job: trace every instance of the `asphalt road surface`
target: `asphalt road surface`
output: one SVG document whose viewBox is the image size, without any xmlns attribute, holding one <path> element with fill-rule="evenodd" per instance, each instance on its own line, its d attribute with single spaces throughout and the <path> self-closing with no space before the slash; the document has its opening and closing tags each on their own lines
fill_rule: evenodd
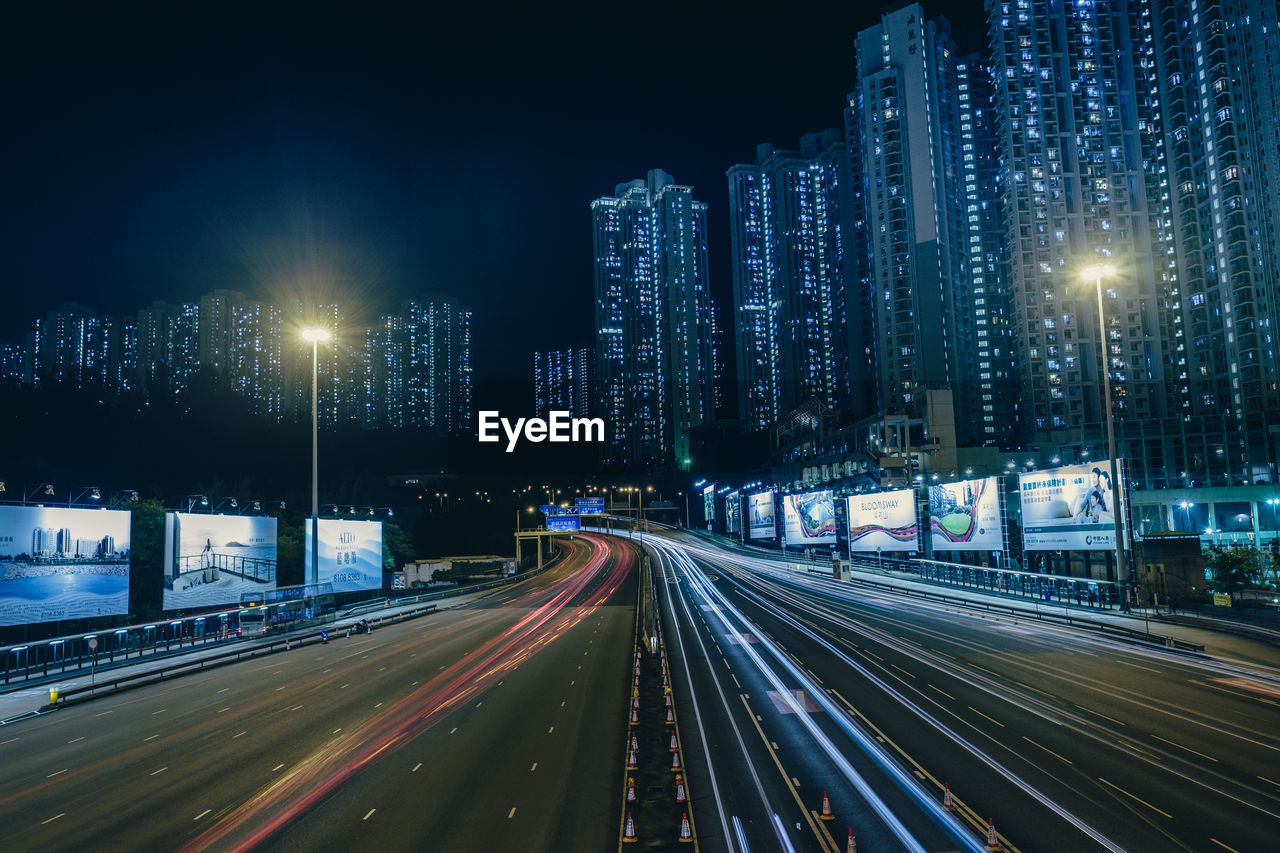
<svg viewBox="0 0 1280 853">
<path fill-rule="evenodd" d="M 580 535 L 561 564 L 526 583 L 498 591 L 470 605 L 397 625 L 74 705 L 0 730 L 0 851 L 112 850 L 598 850 L 616 844 L 618 825 L 617 771 L 626 728 L 622 702 L 627 693 L 636 596 L 636 554 L 616 540 Z"/>
</svg>

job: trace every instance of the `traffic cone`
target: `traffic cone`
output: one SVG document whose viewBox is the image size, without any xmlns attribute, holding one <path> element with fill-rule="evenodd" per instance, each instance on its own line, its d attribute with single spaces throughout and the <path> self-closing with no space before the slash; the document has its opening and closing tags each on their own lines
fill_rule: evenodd
<svg viewBox="0 0 1280 853">
<path fill-rule="evenodd" d="M 676 777 L 676 803 L 686 803 L 687 798 L 683 781 L 682 775 L 678 773 Z"/>
<path fill-rule="evenodd" d="M 1002 851 L 1002 846 L 998 839 L 995 831 L 993 818 L 989 818 L 989 824 L 986 844 L 985 849 L 988 851 Z"/>
<path fill-rule="evenodd" d="M 820 819 L 825 820 L 833 820 L 834 816 L 831 810 L 828 795 L 826 791 L 824 791 Z"/>
<path fill-rule="evenodd" d="M 638 710 L 639 704 L 638 695 L 633 697 L 633 708 Z"/>
<path fill-rule="evenodd" d="M 625 827 L 623 841 L 626 842 L 636 842 L 637 840 L 634 824 L 631 813 L 628 811 Z"/>
<path fill-rule="evenodd" d="M 669 692 L 665 692 L 665 704 L 667 708 L 670 708 L 672 704 L 671 701 L 671 696 Z"/>
<path fill-rule="evenodd" d="M 678 749 L 676 733 L 673 728 L 669 747 L 669 751 L 676 752 Z"/>
<path fill-rule="evenodd" d="M 638 769 L 636 753 L 636 749 L 630 749 L 628 758 L 627 769 Z"/>
<path fill-rule="evenodd" d="M 638 750 L 638 741 L 636 735 L 632 733 L 631 742 L 631 750 L 634 751 Z"/>
<path fill-rule="evenodd" d="M 677 750 L 677 752 L 673 753 L 673 761 L 671 767 L 672 771 L 678 772 L 682 769 L 680 761 L 680 754 Z"/>
<path fill-rule="evenodd" d="M 670 725 L 674 725 L 673 709 L 668 705 L 667 712 L 666 724 Z"/>
<path fill-rule="evenodd" d="M 628 784 L 626 798 L 627 802 L 632 803 L 636 801 L 635 785 L 633 777 L 628 777 Z"/>
<path fill-rule="evenodd" d="M 849 828 L 848 833 L 848 837 L 846 853 L 856 853 L 856 843 L 852 828 Z"/>
<path fill-rule="evenodd" d="M 638 710 L 633 707 L 631 712 L 631 716 L 630 723 L 634 725 L 638 724 Z"/>
<path fill-rule="evenodd" d="M 685 811 L 682 815 L 682 820 L 679 839 L 680 842 L 691 842 L 693 839 L 687 813 Z"/>
<path fill-rule="evenodd" d="M 944 793 L 943 806 L 945 810 L 950 811 L 954 810 L 954 806 L 951 793 L 949 787 L 949 783 L 946 783 L 944 787 Z"/>
</svg>

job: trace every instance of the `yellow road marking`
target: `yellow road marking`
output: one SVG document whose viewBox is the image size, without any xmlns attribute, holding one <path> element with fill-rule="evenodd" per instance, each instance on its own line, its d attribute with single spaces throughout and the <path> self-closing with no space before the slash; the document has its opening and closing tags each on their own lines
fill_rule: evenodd
<svg viewBox="0 0 1280 853">
<path fill-rule="evenodd" d="M 993 718 L 980 711 L 972 706 L 968 706 L 970 710 L 971 710 L 993 723 L 1001 727 L 1005 727 L 1003 723 L 1001 723 Z"/>
<path fill-rule="evenodd" d="M 1192 753 L 1212 761 L 1218 764 L 1218 759 L 1172 741 L 1157 735 L 1152 734 L 1153 737 L 1163 742 Z"/>
<path fill-rule="evenodd" d="M 1103 778 L 1098 776 L 1100 781 L 1115 790 L 1143 805 L 1170 819 L 1173 818 L 1170 814 L 1156 807 Z"/>
<path fill-rule="evenodd" d="M 955 697 L 943 690 L 930 683 L 928 686 L 938 692 L 946 696 L 954 701 Z"/>
<path fill-rule="evenodd" d="M 1073 762 L 1041 744 L 1025 736 L 1022 739 L 1034 745 L 1053 756 L 1066 763 L 1072 766 Z"/>
</svg>

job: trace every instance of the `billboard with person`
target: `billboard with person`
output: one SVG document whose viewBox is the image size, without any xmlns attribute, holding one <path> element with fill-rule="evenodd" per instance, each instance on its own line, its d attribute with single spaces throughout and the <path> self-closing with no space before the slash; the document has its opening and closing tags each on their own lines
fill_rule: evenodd
<svg viewBox="0 0 1280 853">
<path fill-rule="evenodd" d="M 829 489 L 807 493 L 785 495 L 783 499 L 785 541 L 790 546 L 830 545 L 835 544 L 837 539 L 833 494 Z"/>
<path fill-rule="evenodd" d="M 705 487 L 702 494 L 704 503 L 704 519 L 707 529 L 711 529 L 715 519 L 715 486 L 712 484 Z"/>
<path fill-rule="evenodd" d="M 166 514 L 165 532 L 163 610 L 170 610 L 209 607 L 239 603 L 242 593 L 255 593 L 276 587 L 277 557 L 277 521 L 274 517 L 201 514 L 171 512 Z"/>
<path fill-rule="evenodd" d="M 980 479 L 933 485 L 929 491 L 931 547 L 935 551 L 1003 551 L 1005 547 L 1000 511 L 999 479 L 995 476 Z"/>
<path fill-rule="evenodd" d="M 762 539 L 775 538 L 777 534 L 774 503 L 774 491 L 762 492 L 748 496 L 749 537 L 753 539 Z"/>
<path fill-rule="evenodd" d="M 331 519 L 318 519 L 317 523 L 320 546 L 317 557 L 318 583 L 330 583 L 335 593 L 363 590 L 375 590 L 383 588 L 383 546 L 382 523 L 378 521 Z M 309 576 L 312 558 L 311 520 L 305 520 L 304 570 Z"/>
<path fill-rule="evenodd" d="M 911 552 L 919 550 L 919 527 L 913 490 L 905 489 L 865 495 L 856 495 L 847 497 L 849 525 L 849 549 L 856 552 L 903 551 Z"/>
<path fill-rule="evenodd" d="M 1111 480 L 1109 460 L 1089 464 L 1073 465 L 1019 474 L 1019 491 L 1021 504 L 1024 546 L 1026 550 L 1110 550 L 1116 548 L 1115 531 L 1116 492 Z"/>
<path fill-rule="evenodd" d="M 109 510 L 31 506 L 0 506 L 0 626 L 5 626 L 129 613 L 130 512 Z"/>
<path fill-rule="evenodd" d="M 725 502 L 726 534 L 736 534 L 741 532 L 741 501 L 739 491 L 735 490 L 726 495 Z"/>
</svg>

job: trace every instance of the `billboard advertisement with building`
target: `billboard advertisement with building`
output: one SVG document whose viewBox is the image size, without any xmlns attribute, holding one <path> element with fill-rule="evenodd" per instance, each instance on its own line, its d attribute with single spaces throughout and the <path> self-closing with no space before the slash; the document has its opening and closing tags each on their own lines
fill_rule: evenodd
<svg viewBox="0 0 1280 853">
<path fill-rule="evenodd" d="M 4 626 L 128 613 L 130 533 L 130 513 L 124 511 L 28 506 L 0 506 L 0 626 Z"/>
<path fill-rule="evenodd" d="M 829 545 L 835 544 L 837 540 L 833 493 L 829 489 L 809 493 L 785 495 L 783 499 L 785 543 L 792 546 Z"/>
<path fill-rule="evenodd" d="M 913 490 L 907 489 L 864 495 L 856 495 L 847 497 L 849 525 L 849 548 L 853 552 L 902 551 L 911 552 L 919 550 L 919 527 Z"/>
<path fill-rule="evenodd" d="M 740 493 L 736 490 L 726 494 L 725 501 L 726 534 L 736 534 L 741 532 L 741 506 Z"/>
<path fill-rule="evenodd" d="M 1001 551 L 1005 549 L 1003 527 L 1000 514 L 999 480 L 996 476 L 931 486 L 929 492 L 931 545 L 934 551 Z"/>
<path fill-rule="evenodd" d="M 1115 548 L 1115 491 L 1111 482 L 1109 462 L 1105 460 L 1090 464 L 1075 465 L 1019 474 L 1019 488 L 1022 516 L 1024 546 L 1026 550 L 1110 550 Z"/>
<path fill-rule="evenodd" d="M 163 610 L 212 607 L 229 604 L 238 604 L 243 593 L 258 593 L 276 587 L 277 555 L 277 521 L 274 517 L 198 514 L 172 512 L 166 514 Z"/>
<path fill-rule="evenodd" d="M 715 521 L 715 486 L 712 484 L 705 487 L 702 494 L 704 503 L 704 521 L 709 530 Z"/>
<path fill-rule="evenodd" d="M 769 491 L 748 496 L 749 537 L 753 539 L 762 539 L 775 538 L 777 534 L 774 503 L 774 491 Z"/>
<path fill-rule="evenodd" d="M 383 588 L 383 546 L 381 522 L 361 520 L 319 519 L 317 523 L 320 545 L 317 558 L 318 582 L 331 584 L 335 593 L 365 590 L 375 590 Z M 311 520 L 305 520 L 304 572 L 309 576 L 312 557 Z"/>
</svg>

